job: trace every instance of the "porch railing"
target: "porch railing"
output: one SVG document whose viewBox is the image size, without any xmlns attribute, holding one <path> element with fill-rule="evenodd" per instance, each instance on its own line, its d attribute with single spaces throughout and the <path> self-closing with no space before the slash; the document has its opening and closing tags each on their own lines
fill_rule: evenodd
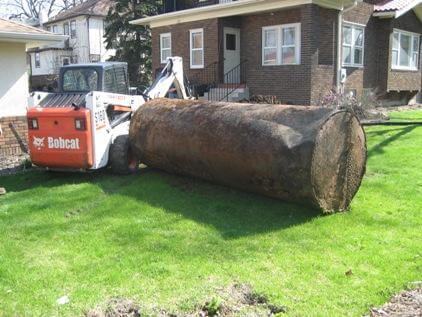
<svg viewBox="0 0 422 317">
<path fill-rule="evenodd" d="M 217 85 L 214 89 L 210 89 L 208 92 L 208 100 L 229 101 L 231 95 L 237 90 L 241 88 L 246 88 L 247 68 L 247 60 L 243 60 L 237 65 L 228 71 L 223 75 L 223 81 Z"/>
</svg>

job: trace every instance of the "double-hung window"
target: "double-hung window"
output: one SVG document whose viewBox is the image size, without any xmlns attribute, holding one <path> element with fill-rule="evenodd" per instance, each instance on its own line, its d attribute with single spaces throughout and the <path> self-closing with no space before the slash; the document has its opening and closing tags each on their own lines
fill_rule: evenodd
<svg viewBox="0 0 422 317">
<path fill-rule="evenodd" d="M 262 32 L 262 65 L 289 65 L 300 64 L 300 23 L 295 23 L 293 24 L 288 24 L 273 26 L 263 27 Z"/>
<path fill-rule="evenodd" d="M 73 19 L 70 23 L 70 34 L 72 39 L 75 38 L 76 38 L 76 21 L 74 20 Z"/>
<path fill-rule="evenodd" d="M 419 57 L 420 35 L 415 33 L 412 33 L 394 29 L 392 38 L 393 38 L 391 57 L 393 69 L 417 70 L 419 66 Z"/>
<path fill-rule="evenodd" d="M 69 23 L 67 22 L 63 24 L 63 34 L 65 35 L 69 35 Z"/>
<path fill-rule="evenodd" d="M 167 57 L 170 57 L 171 55 L 171 33 L 163 33 L 165 34 L 160 34 L 160 57 L 161 63 L 166 63 Z"/>
<path fill-rule="evenodd" d="M 359 67 L 363 66 L 364 46 L 364 27 L 359 25 L 344 23 L 342 30 L 342 56 L 343 66 L 354 67 Z"/>
<path fill-rule="evenodd" d="M 202 28 L 200 29 L 196 29 L 190 30 L 190 68 L 203 68 L 204 66 L 204 47 L 203 30 Z"/>
</svg>

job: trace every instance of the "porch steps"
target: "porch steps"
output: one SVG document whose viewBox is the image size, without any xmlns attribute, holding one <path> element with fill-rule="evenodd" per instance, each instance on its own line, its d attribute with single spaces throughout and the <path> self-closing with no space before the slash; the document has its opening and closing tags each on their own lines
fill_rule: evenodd
<svg viewBox="0 0 422 317">
<path fill-rule="evenodd" d="M 246 85 L 242 85 L 231 92 L 228 96 L 228 101 L 226 97 L 225 99 L 221 101 L 237 102 L 245 99 L 249 99 L 249 89 Z M 203 97 L 199 98 L 203 100 L 220 101 L 218 100 L 222 98 L 227 94 L 227 89 L 219 85 L 219 87 L 213 88 L 211 88 L 209 92 L 205 92 Z M 231 85 L 229 84 L 223 84 L 226 85 Z M 231 90 L 230 88 L 229 91 Z"/>
</svg>

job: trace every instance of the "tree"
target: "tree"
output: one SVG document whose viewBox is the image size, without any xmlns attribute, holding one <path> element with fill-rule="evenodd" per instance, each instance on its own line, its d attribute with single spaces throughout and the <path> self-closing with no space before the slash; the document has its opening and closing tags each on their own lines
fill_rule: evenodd
<svg viewBox="0 0 422 317">
<path fill-rule="evenodd" d="M 0 8 L 7 9 L 7 14 L 4 14 L 10 19 L 17 19 L 21 20 L 30 19 L 35 19 L 40 20 L 42 14 L 45 18 L 49 18 L 60 12 L 68 9 L 74 6 L 83 2 L 83 0 L 0 0 Z"/>
<path fill-rule="evenodd" d="M 148 85 L 152 79 L 151 72 L 151 32 L 149 27 L 129 24 L 129 22 L 136 19 L 157 14 L 161 5 L 161 1 L 157 0 L 116 0 L 114 7 L 110 9 L 106 18 L 106 29 L 105 33 L 107 46 L 107 49 L 116 49 L 116 55 L 109 60 L 124 61 L 128 63 L 128 69 L 129 79 L 132 85 L 139 87 Z"/>
</svg>

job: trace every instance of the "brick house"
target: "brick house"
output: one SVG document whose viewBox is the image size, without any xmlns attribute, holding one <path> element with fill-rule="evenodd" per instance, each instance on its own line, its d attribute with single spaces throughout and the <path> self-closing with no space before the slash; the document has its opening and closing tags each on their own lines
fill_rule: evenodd
<svg viewBox="0 0 422 317">
<path fill-rule="evenodd" d="M 162 14 L 131 21 L 137 25 L 149 25 L 152 30 L 152 62 L 154 71 L 162 67 L 166 57 L 172 55 L 183 56 L 185 70 L 192 83 L 203 88 L 199 93 L 209 97 L 212 91 L 224 88 L 224 92 L 211 99 L 223 99 L 239 89 L 253 95 L 276 96 L 281 102 L 306 105 L 314 104 L 333 87 L 355 94 L 359 98 L 372 94 L 385 101 L 409 102 L 421 89 L 420 47 L 422 28 L 422 3 L 418 0 L 359 0 L 237 0 L 184 0 L 178 1 L 165 1 Z"/>
</svg>

